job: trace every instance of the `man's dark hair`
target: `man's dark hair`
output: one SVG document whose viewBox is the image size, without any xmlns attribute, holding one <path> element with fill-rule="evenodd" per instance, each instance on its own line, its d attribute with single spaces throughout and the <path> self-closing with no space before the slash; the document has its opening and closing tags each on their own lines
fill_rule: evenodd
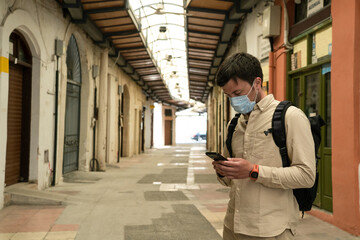
<svg viewBox="0 0 360 240">
<path fill-rule="evenodd" d="M 221 65 L 218 70 L 216 78 L 217 85 L 221 87 L 225 85 L 229 81 L 232 79 L 236 81 L 236 77 L 248 82 L 251 86 L 255 78 L 260 77 L 262 83 L 263 79 L 263 75 L 261 65 L 258 59 L 250 54 L 244 53 L 236 53 L 229 57 L 225 59 L 225 60 Z"/>
</svg>

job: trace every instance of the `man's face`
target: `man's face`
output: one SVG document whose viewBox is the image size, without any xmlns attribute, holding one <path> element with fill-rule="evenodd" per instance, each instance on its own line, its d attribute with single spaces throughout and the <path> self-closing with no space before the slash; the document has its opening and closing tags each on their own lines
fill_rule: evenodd
<svg viewBox="0 0 360 240">
<path fill-rule="evenodd" d="M 255 92 L 257 91 L 251 91 L 250 93 L 250 90 L 254 90 L 250 84 L 246 81 L 239 79 L 241 78 L 236 78 L 236 80 L 232 79 L 225 84 L 222 88 L 225 94 L 229 97 L 235 97 L 243 95 L 247 95 L 249 93 L 248 98 L 249 96 L 250 101 L 254 101 L 256 93 L 255 95 Z"/>
</svg>

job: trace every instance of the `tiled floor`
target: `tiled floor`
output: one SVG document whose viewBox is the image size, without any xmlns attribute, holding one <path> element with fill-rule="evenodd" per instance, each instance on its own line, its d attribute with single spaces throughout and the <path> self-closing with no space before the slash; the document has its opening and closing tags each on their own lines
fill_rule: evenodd
<svg viewBox="0 0 360 240">
<path fill-rule="evenodd" d="M 18 184 L 21 188 L 33 192 L 34 196 L 48 194 L 65 202 L 66 206 L 10 206 L 0 210 L 0 240 L 26 240 L 30 239 L 39 240 L 131 240 L 182 240 L 221 239 L 224 218 L 228 201 L 229 189 L 218 183 L 210 160 L 204 155 L 205 147 L 202 143 L 197 145 L 185 145 L 149 150 L 144 154 L 130 158 L 122 158 L 120 163 L 108 166 L 106 172 L 74 172 L 66 176 L 63 183 L 39 193 L 35 184 Z M 301 220 L 295 240 L 360 240 L 360 239 L 309 215 Z"/>
<path fill-rule="evenodd" d="M 0 240 L 10 240 L 47 239 L 75 239 L 76 234 L 79 227 L 77 224 L 68 225 L 56 224 L 56 221 L 64 210 L 64 206 L 35 206 L 31 205 L 27 206 L 22 206 L 12 205 L 0 211 Z"/>
</svg>

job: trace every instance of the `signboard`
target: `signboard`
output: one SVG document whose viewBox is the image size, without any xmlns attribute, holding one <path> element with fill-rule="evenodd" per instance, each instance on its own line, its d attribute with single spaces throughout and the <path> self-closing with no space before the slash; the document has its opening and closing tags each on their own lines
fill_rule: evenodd
<svg viewBox="0 0 360 240">
<path fill-rule="evenodd" d="M 324 5 L 324 0 L 308 0 L 307 9 L 307 16 L 311 16 L 310 15 L 315 13 L 322 9 Z"/>
<path fill-rule="evenodd" d="M 260 61 L 265 59 L 269 57 L 269 54 L 271 50 L 270 43 L 268 38 L 263 38 L 263 35 L 259 35 L 261 36 L 258 36 L 258 57 Z"/>
</svg>

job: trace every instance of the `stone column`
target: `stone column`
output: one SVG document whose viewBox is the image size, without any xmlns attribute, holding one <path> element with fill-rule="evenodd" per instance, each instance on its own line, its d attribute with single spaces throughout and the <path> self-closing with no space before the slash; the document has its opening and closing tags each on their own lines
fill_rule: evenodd
<svg viewBox="0 0 360 240">
<path fill-rule="evenodd" d="M 105 171 L 106 167 L 106 140 L 107 142 L 106 136 L 107 130 L 106 132 L 107 120 L 107 86 L 108 80 L 107 82 L 108 70 L 108 49 L 104 49 L 104 50 L 101 54 L 99 87 L 99 102 L 98 121 L 97 125 L 98 125 L 98 136 L 97 146 L 98 158 L 100 170 Z"/>
</svg>

